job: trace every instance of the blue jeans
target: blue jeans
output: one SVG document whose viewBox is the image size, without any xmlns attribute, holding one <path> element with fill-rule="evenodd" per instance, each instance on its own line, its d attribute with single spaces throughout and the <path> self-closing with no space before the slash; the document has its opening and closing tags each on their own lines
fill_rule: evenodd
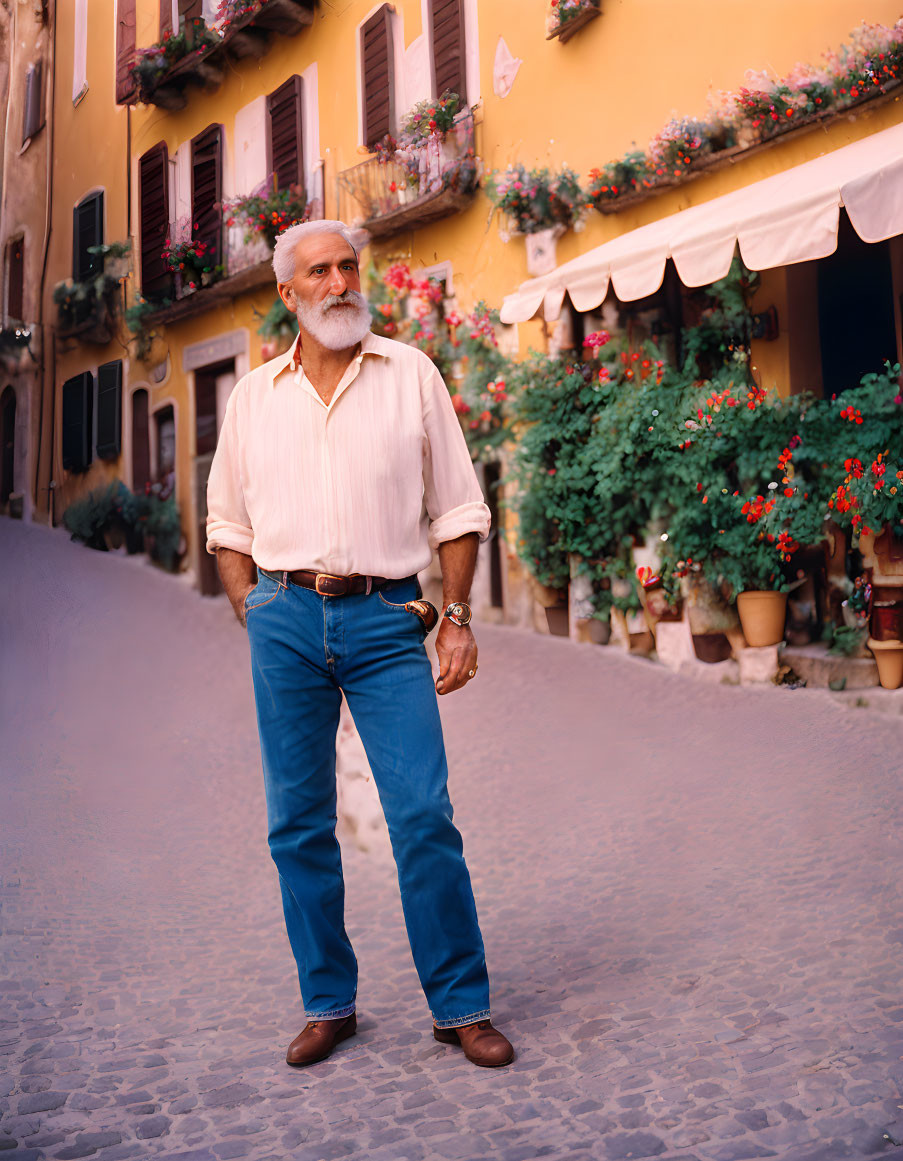
<svg viewBox="0 0 903 1161">
<path fill-rule="evenodd" d="M 284 580 L 284 573 L 258 570 L 259 581 L 244 602 L 266 794 L 269 848 L 278 871 L 288 937 L 296 962 L 306 1018 L 337 1018 L 354 1012 L 357 992 L 357 961 L 344 925 L 344 886 L 340 848 L 336 838 L 336 738 L 343 691 L 366 752 L 386 819 L 396 865 L 406 927 L 416 969 L 436 1025 L 444 1028 L 489 1017 L 489 987 L 484 950 L 470 878 L 447 789 L 447 764 L 436 693 L 421 620 L 403 604 L 423 594 L 416 574 L 370 594 L 326 596 Z"/>
</svg>

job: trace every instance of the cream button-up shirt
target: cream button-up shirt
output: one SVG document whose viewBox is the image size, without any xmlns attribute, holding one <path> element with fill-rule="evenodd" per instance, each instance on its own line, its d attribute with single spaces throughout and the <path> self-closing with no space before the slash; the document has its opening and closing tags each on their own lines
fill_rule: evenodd
<svg viewBox="0 0 903 1161">
<path fill-rule="evenodd" d="M 368 332 L 327 407 L 297 362 L 297 346 L 240 378 L 229 397 L 207 483 L 206 551 L 214 554 L 218 545 L 250 555 L 261 568 L 276 571 L 302 568 L 341 574 L 354 572 L 400 578 L 424 570 L 438 544 L 475 530 L 483 542 L 489 536 L 490 516 L 447 387 L 431 360 L 420 349 Z"/>
</svg>

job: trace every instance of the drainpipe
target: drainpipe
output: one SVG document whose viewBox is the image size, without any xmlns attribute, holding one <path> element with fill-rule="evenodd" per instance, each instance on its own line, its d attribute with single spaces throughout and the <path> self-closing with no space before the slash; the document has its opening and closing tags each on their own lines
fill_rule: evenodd
<svg viewBox="0 0 903 1161">
<path fill-rule="evenodd" d="M 44 303 L 50 239 L 52 227 L 52 180 L 54 157 L 55 97 L 55 68 L 57 21 L 56 16 L 56 0 L 49 7 L 51 25 L 48 68 L 49 91 L 47 105 L 50 115 L 46 117 L 47 151 L 45 205 L 45 224 L 38 304 L 37 330 L 41 337 L 41 361 L 38 435 L 35 474 L 35 498 L 39 507 L 39 490 L 48 490 L 48 526 L 53 527 L 55 482 L 52 478 L 55 442 L 55 347 L 53 329 L 50 328 L 50 343 L 44 323 Z M 50 407 L 50 477 L 47 489 L 40 488 L 40 474 L 41 452 L 43 444 L 44 400 L 49 381 L 51 394 Z"/>
</svg>

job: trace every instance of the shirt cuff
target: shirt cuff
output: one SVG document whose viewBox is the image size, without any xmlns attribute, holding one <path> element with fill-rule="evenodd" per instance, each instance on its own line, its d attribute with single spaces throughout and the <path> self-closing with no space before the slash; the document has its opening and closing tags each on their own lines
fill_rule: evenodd
<svg viewBox="0 0 903 1161">
<path fill-rule="evenodd" d="M 206 552 L 215 555 L 216 547 L 223 547 L 235 550 L 250 556 L 254 539 L 253 529 L 224 520 L 214 520 L 207 527 Z"/>
<path fill-rule="evenodd" d="M 481 501 L 471 501 L 458 506 L 436 518 L 429 524 L 428 539 L 430 548 L 435 551 L 439 543 L 454 539 L 467 533 L 477 531 L 480 542 L 486 541 L 489 535 L 491 520 L 491 514 L 488 505 Z"/>
</svg>

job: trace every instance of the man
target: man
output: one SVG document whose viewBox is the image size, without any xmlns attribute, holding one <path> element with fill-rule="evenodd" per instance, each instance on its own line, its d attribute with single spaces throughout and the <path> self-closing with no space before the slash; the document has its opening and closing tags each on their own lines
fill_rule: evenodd
<svg viewBox="0 0 903 1161">
<path fill-rule="evenodd" d="M 446 387 L 431 361 L 421 351 L 371 333 L 369 307 L 360 290 L 359 261 L 342 222 L 322 221 L 292 226 L 277 239 L 273 261 L 279 295 L 299 321 L 299 335 L 293 350 L 242 377 L 229 398 L 208 482 L 207 550 L 215 553 L 224 588 L 248 635 L 265 782 L 270 852 L 277 866 L 288 937 L 296 960 L 307 1025 L 289 1045 L 286 1063 L 302 1066 L 324 1058 L 356 1029 L 357 962 L 344 926 L 344 885 L 336 825 L 335 742 L 343 691 L 364 745 L 387 820 L 414 963 L 432 1012 L 436 1040 L 461 1046 L 474 1064 L 499 1067 L 513 1060 L 513 1046 L 490 1022 L 487 968 L 471 883 L 447 790 L 447 767 L 437 697 L 463 687 L 478 671 L 468 603 L 479 542 L 488 538 L 490 518 Z M 439 551 L 445 609 L 435 644 L 441 668 L 435 684 L 424 643 L 427 631 L 418 572 L 428 565 L 433 548 Z"/>
</svg>

